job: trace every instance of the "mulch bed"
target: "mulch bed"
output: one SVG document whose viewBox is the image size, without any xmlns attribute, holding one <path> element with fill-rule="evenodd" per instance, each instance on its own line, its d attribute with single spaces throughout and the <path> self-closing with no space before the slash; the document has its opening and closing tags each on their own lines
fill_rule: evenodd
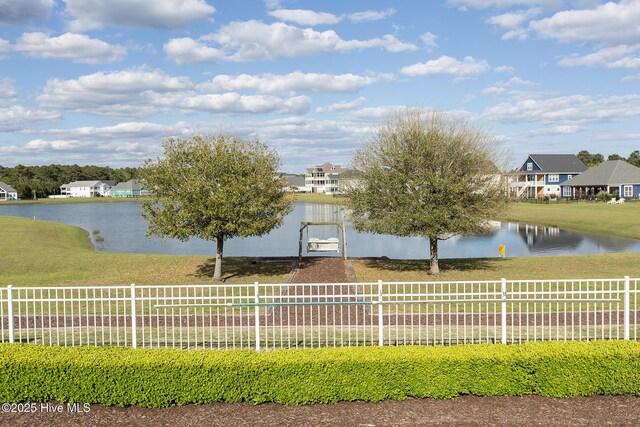
<svg viewBox="0 0 640 427">
<path fill-rule="evenodd" d="M 92 404 L 89 412 L 82 414 L 64 413 L 0 414 L 1 425 L 14 426 L 141 426 L 145 425 L 190 427 L 217 426 L 416 426 L 436 425 L 475 426 L 479 425 L 552 426 L 580 425 L 585 426 L 623 425 L 640 425 L 640 397 L 590 397 L 557 399 L 534 396 L 516 397 L 484 397 L 464 396 L 449 400 L 423 399 L 411 399 L 404 401 L 386 401 L 377 403 L 351 402 L 323 405 L 291 406 L 272 404 L 251 405 L 246 403 L 230 404 L 223 403 L 154 409 L 135 407 L 106 407 Z"/>
</svg>

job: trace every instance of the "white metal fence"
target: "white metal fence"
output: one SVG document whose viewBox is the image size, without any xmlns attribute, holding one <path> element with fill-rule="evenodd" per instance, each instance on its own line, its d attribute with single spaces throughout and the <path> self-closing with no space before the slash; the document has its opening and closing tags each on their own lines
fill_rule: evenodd
<svg viewBox="0 0 640 427">
<path fill-rule="evenodd" d="M 252 349 L 307 348 L 376 345 L 423 345 L 491 342 L 508 343 L 548 340 L 591 340 L 638 339 L 638 301 L 640 279 L 620 279 L 439 282 L 394 282 L 314 284 L 188 285 L 180 286 L 68 287 L 0 288 L 0 341 L 67 346 L 99 345 L 223 349 Z"/>
</svg>

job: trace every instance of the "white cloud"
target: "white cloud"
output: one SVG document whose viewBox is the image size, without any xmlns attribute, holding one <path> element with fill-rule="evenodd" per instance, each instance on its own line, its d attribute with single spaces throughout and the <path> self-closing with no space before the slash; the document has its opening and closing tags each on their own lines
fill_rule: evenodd
<svg viewBox="0 0 640 427">
<path fill-rule="evenodd" d="M 168 57 L 179 64 L 200 63 L 215 63 L 221 61 L 225 58 L 224 52 L 216 48 L 210 47 L 190 38 L 176 38 L 178 39 L 173 39 L 164 45 L 164 50 Z"/>
<path fill-rule="evenodd" d="M 44 106 L 101 115 L 128 116 L 138 117 L 158 112 L 171 107 L 183 97 L 190 95 L 193 86 L 189 78 L 183 77 L 170 77 L 160 70 L 149 71 L 142 68 L 108 73 L 102 72 L 86 75 L 74 80 L 64 80 L 53 78 L 48 80 L 43 92 L 37 99 Z"/>
<path fill-rule="evenodd" d="M 510 88 L 521 86 L 531 86 L 536 83 L 516 77 L 512 77 L 510 80 L 506 81 L 498 82 L 493 85 L 482 90 L 482 93 L 486 95 L 499 95 L 507 93 L 513 94 L 514 93 Z"/>
<path fill-rule="evenodd" d="M 528 38 L 527 30 L 523 28 L 523 24 L 541 13 L 541 8 L 532 8 L 525 10 L 520 10 L 490 17 L 487 22 L 493 25 L 497 26 L 506 31 L 501 38 L 504 40 L 516 39 L 523 40 Z"/>
<path fill-rule="evenodd" d="M 363 22 L 367 22 L 379 20 L 388 18 L 392 16 L 396 13 L 396 10 L 392 8 L 390 8 L 380 11 L 369 10 L 367 11 L 352 13 L 347 15 L 348 19 L 356 23 Z"/>
<path fill-rule="evenodd" d="M 620 68 L 640 68 L 640 58 L 628 55 L 640 50 L 640 44 L 630 45 L 621 44 L 616 46 L 602 48 L 595 52 L 587 55 L 570 55 L 562 58 L 558 61 L 558 65 L 564 67 L 586 66 L 591 67 Z"/>
<path fill-rule="evenodd" d="M 69 25 L 72 31 L 83 31 L 107 26 L 164 28 L 165 29 L 182 29 L 195 22 L 206 19 L 215 12 L 215 8 L 203 0 L 66 0 L 66 12 L 75 18 Z"/>
<path fill-rule="evenodd" d="M 10 50 L 11 50 L 11 47 L 10 43 L 6 40 L 0 38 L 0 54 L 1 54 Z"/>
<path fill-rule="evenodd" d="M 386 35 L 380 38 L 374 38 L 366 40 L 344 40 L 331 30 L 319 32 L 309 28 L 304 29 L 279 22 L 271 24 L 267 24 L 254 20 L 241 22 L 233 22 L 221 28 L 218 32 L 206 35 L 197 40 L 189 39 L 175 39 L 165 44 L 165 51 L 168 57 L 176 62 L 185 63 L 215 62 L 221 60 L 219 51 L 224 52 L 224 60 L 239 62 L 272 59 L 283 57 L 293 57 L 306 56 L 326 52 L 342 52 L 360 49 L 381 48 L 390 52 L 398 52 L 410 50 L 417 50 L 417 46 L 411 43 L 402 42 L 392 35 Z M 174 40 L 180 40 L 180 45 L 175 44 Z M 198 54 L 190 53 L 195 48 Z M 210 46 L 206 43 L 211 43 L 218 46 Z M 204 48 L 216 49 L 209 51 Z"/>
<path fill-rule="evenodd" d="M 359 97 L 355 99 L 350 101 L 346 101 L 334 103 L 323 107 L 316 108 L 316 112 L 320 113 L 324 113 L 340 111 L 345 111 L 352 110 L 366 103 L 367 99 L 363 97 Z"/>
<path fill-rule="evenodd" d="M 293 22 L 299 25 L 307 26 L 326 25 L 339 23 L 345 18 L 355 23 L 365 22 L 369 22 L 388 18 L 396 13 L 395 9 L 391 8 L 380 11 L 370 10 L 342 15 L 337 15 L 329 13 L 303 9 L 279 9 L 267 11 L 269 15 L 277 18 L 283 21 Z"/>
<path fill-rule="evenodd" d="M 7 25 L 15 25 L 17 26 L 31 23 L 40 22 L 46 20 L 53 6 L 53 0 L 0 0 L 0 23 Z"/>
<path fill-rule="evenodd" d="M 455 6 L 466 7 L 471 7 L 477 9 L 493 8 L 504 9 L 516 6 L 536 6 L 536 5 L 555 8 L 563 5 L 564 0 L 448 0 L 448 4 Z"/>
<path fill-rule="evenodd" d="M 0 97 L 0 106 L 3 105 L 14 103 L 17 96 L 18 92 L 14 86 L 14 80 L 5 77 L 0 79 L 0 94 L 3 94 Z"/>
<path fill-rule="evenodd" d="M 265 74 L 258 76 L 243 74 L 234 76 L 230 75 L 218 75 L 209 82 L 198 85 L 198 89 L 211 92 L 252 90 L 261 93 L 276 93 L 292 95 L 297 92 L 315 92 L 328 93 L 355 92 L 363 87 L 374 83 L 380 80 L 389 80 L 393 77 L 387 74 L 366 76 L 350 74 L 335 75 L 331 74 L 307 73 L 296 71 L 285 75 L 271 74 Z"/>
<path fill-rule="evenodd" d="M 66 33 L 57 37 L 49 37 L 45 33 L 37 32 L 25 33 L 17 40 L 14 49 L 23 53 L 28 57 L 46 59 L 66 59 L 76 63 L 86 63 L 90 64 L 105 63 L 112 63 L 120 60 L 126 53 L 126 48 L 118 45 L 111 45 L 103 41 L 97 39 L 93 39 L 85 35 L 79 34 Z"/>
<path fill-rule="evenodd" d="M 561 11 L 550 17 L 531 22 L 529 27 L 543 38 L 553 38 L 565 42 L 580 42 L 589 41 L 608 44 L 625 43 L 637 43 L 640 39 L 640 0 L 623 0 L 617 3 L 609 2 L 590 9 Z"/>
<path fill-rule="evenodd" d="M 577 133 L 583 130 L 584 128 L 580 126 L 576 125 L 559 125 L 555 126 L 545 127 L 533 130 L 527 133 L 527 137 L 547 136 L 562 135 L 572 134 Z"/>
<path fill-rule="evenodd" d="M 431 51 L 435 48 L 439 46 L 438 45 L 436 41 L 438 37 L 430 32 L 429 32 L 422 34 L 421 38 L 425 47 L 427 51 Z"/>
<path fill-rule="evenodd" d="M 504 66 L 498 66 L 494 68 L 494 71 L 498 73 L 503 73 L 510 74 L 514 72 L 515 72 L 515 68 L 511 66 L 507 66 L 503 65 Z"/>
<path fill-rule="evenodd" d="M 523 23 L 536 16 L 540 14 L 541 10 L 538 8 L 531 8 L 533 9 L 521 10 L 512 12 L 494 16 L 490 17 L 487 21 L 489 23 L 500 27 L 504 29 L 514 29 L 522 26 Z"/>
<path fill-rule="evenodd" d="M 402 67 L 400 71 L 401 74 L 412 76 L 431 75 L 451 75 L 459 77 L 468 77 L 478 75 L 489 71 L 490 67 L 486 60 L 477 60 L 470 56 L 465 57 L 461 62 L 455 58 L 447 56 L 442 56 L 437 59 L 428 61 L 424 63 L 418 63 L 408 66 Z"/>
<path fill-rule="evenodd" d="M 342 18 L 330 13 L 311 11 L 313 10 L 291 9 L 278 9 L 267 12 L 269 15 L 284 21 L 293 22 L 297 24 L 307 26 L 307 25 L 311 26 L 327 24 L 334 24 L 340 22 Z"/>
<path fill-rule="evenodd" d="M 11 132 L 20 130 L 26 125 L 32 122 L 51 120 L 60 118 L 61 116 L 58 112 L 28 109 L 21 106 L 16 105 L 6 108 L 0 108 L 0 131 L 5 132 Z"/>
<path fill-rule="evenodd" d="M 640 95 L 613 96 L 596 98 L 584 95 L 567 96 L 543 99 L 523 99 L 516 102 L 503 102 L 487 109 L 482 114 L 490 120 L 506 123 L 527 122 L 542 122 L 547 123 L 570 124 L 589 122 L 607 121 L 640 116 Z"/>
<path fill-rule="evenodd" d="M 248 113 L 257 114 L 271 113 L 286 114 L 304 114 L 308 112 L 310 107 L 310 99 L 305 96 L 300 96 L 289 98 L 284 98 L 266 95 L 241 95 L 237 93 L 226 93 L 220 94 L 199 95 L 185 98 L 180 101 L 178 106 L 181 108 L 194 111 L 204 111 L 212 113 L 233 114 L 244 114 Z"/>
</svg>

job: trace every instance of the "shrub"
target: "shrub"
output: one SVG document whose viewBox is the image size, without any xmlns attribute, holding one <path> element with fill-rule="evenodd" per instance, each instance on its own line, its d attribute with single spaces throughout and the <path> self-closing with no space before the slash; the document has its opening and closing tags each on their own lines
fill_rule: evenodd
<svg viewBox="0 0 640 427">
<path fill-rule="evenodd" d="M 375 401 L 413 397 L 448 398 L 469 394 L 481 396 L 497 395 L 514 396 L 533 394 L 558 397 L 598 395 L 640 395 L 640 343 L 627 341 L 602 342 L 534 343 L 519 345 L 476 344 L 447 347 L 370 347 L 304 350 L 283 350 L 266 352 L 198 350 L 190 351 L 167 349 L 135 349 L 118 347 L 78 348 L 49 347 L 30 344 L 0 344 L 0 401 L 5 402 L 40 402 L 54 400 L 64 402 L 99 403 L 107 405 L 138 405 L 150 407 L 218 402 L 273 402 L 292 405 L 346 401 Z"/>
<path fill-rule="evenodd" d="M 611 199 L 613 197 L 608 192 L 604 191 L 599 191 L 596 196 L 596 199 L 599 201 L 607 201 Z"/>
</svg>

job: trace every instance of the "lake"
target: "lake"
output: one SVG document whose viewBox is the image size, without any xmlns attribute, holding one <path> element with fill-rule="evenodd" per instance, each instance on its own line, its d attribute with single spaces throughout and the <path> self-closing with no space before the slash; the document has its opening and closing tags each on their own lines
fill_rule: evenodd
<svg viewBox="0 0 640 427">
<path fill-rule="evenodd" d="M 6 205 L 0 206 L 0 215 L 17 216 L 58 222 L 81 227 L 89 232 L 97 250 L 110 252 L 213 255 L 216 243 L 195 239 L 185 242 L 170 239 L 165 241 L 159 238 L 149 238 L 145 236 L 147 224 L 141 213 L 139 202 L 121 203 L 103 203 Z M 640 251 L 640 241 L 630 239 L 563 230 L 552 227 L 541 227 L 508 223 L 498 223 L 491 233 L 469 237 L 454 237 L 439 243 L 439 254 L 441 258 L 480 258 L 497 256 L 500 243 L 506 245 L 506 256 L 526 256 L 569 255 Z M 224 254 L 228 256 L 296 256 L 298 252 L 299 229 L 301 221 L 345 221 L 345 215 L 338 206 L 325 204 L 296 203 L 292 212 L 286 217 L 282 226 L 262 237 L 234 238 L 225 242 Z M 347 253 L 349 257 L 376 257 L 385 256 L 398 259 L 428 259 L 428 240 L 424 238 L 405 238 L 356 232 L 347 222 Z M 327 238 L 334 237 L 341 238 L 339 227 L 331 226 L 311 226 L 304 232 L 303 247 L 308 237 Z M 98 230 L 104 241 L 96 242 L 92 230 Z"/>
</svg>

